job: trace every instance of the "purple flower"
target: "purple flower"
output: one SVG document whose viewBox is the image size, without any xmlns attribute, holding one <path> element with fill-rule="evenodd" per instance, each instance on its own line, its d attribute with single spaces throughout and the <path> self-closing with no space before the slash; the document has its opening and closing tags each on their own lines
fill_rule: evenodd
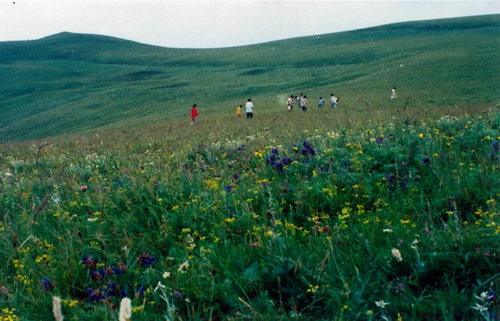
<svg viewBox="0 0 500 321">
<path fill-rule="evenodd" d="M 430 162 L 431 163 L 429 158 L 428 157 L 424 157 L 423 159 L 422 157 L 422 161 L 425 166 L 430 166 Z"/>
<path fill-rule="evenodd" d="M 102 288 L 96 289 L 98 290 L 93 290 L 89 288 L 88 290 L 87 288 L 87 293 L 89 297 L 90 302 L 98 302 L 107 298 Z"/>
<path fill-rule="evenodd" d="M 156 257 L 152 257 L 150 254 L 145 251 L 138 257 L 138 261 L 139 265 L 145 266 L 149 266 L 153 264 L 153 262 L 157 261 L 157 259 Z"/>
<path fill-rule="evenodd" d="M 84 256 L 81 262 L 83 264 L 87 265 L 87 266 L 90 270 L 94 270 L 96 267 L 97 263 L 99 263 L 99 260 L 96 258 L 92 258 L 92 254 L 87 254 L 89 255 Z"/>
<path fill-rule="evenodd" d="M 389 173 L 390 174 L 386 174 L 385 177 L 388 184 L 390 184 L 395 183 L 396 179 L 396 175 Z"/>
<path fill-rule="evenodd" d="M 121 297 L 125 297 L 126 296 L 126 292 L 125 290 L 121 290 L 119 285 L 117 285 L 111 282 L 108 282 L 106 285 L 106 294 L 109 296 Z"/>
<path fill-rule="evenodd" d="M 228 192 L 232 192 L 233 191 L 233 187 L 231 185 L 227 185 L 226 187 L 225 185 L 225 191 Z"/>
<path fill-rule="evenodd" d="M 375 141 L 380 144 L 384 142 L 384 137 L 382 136 L 378 136 Z"/>
<path fill-rule="evenodd" d="M 179 291 L 175 290 L 172 294 L 174 297 L 180 300 L 184 299 L 183 298 L 183 296 Z"/>
<path fill-rule="evenodd" d="M 121 274 L 124 272 L 120 269 L 114 268 L 113 264 L 105 268 L 99 269 L 98 273 L 102 276 L 106 275 Z"/>
<path fill-rule="evenodd" d="M 303 143 L 303 147 L 302 151 L 303 155 L 316 155 L 316 151 L 312 145 L 309 142 L 305 141 Z"/>
<path fill-rule="evenodd" d="M 144 286 L 140 286 L 135 292 L 135 296 L 138 297 L 140 297 L 144 295 L 145 291 L 145 290 Z"/>
<path fill-rule="evenodd" d="M 498 153 L 499 151 L 500 153 L 500 145 L 498 141 L 495 141 L 491 144 L 492 148 L 493 151 Z"/>
</svg>

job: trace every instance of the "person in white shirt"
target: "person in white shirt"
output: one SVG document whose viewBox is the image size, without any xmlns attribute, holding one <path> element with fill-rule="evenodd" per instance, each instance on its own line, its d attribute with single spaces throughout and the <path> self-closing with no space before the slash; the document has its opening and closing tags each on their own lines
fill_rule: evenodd
<svg viewBox="0 0 500 321">
<path fill-rule="evenodd" d="M 301 100 L 300 102 L 300 106 L 303 112 L 306 112 L 307 110 L 308 104 L 307 97 L 308 96 L 304 95 Z"/>
<path fill-rule="evenodd" d="M 246 108 L 247 119 L 249 119 L 253 118 L 253 110 L 254 106 L 251 100 L 251 98 L 249 98 L 245 106 Z"/>
<path fill-rule="evenodd" d="M 287 101 L 287 109 L 288 111 L 292 111 L 293 109 L 293 100 L 294 96 L 292 95 L 291 94 Z"/>
<path fill-rule="evenodd" d="M 393 87 L 391 91 L 391 100 L 395 99 L 396 97 L 397 99 L 396 92 L 396 87 Z"/>
<path fill-rule="evenodd" d="M 337 108 L 338 106 L 338 97 L 337 97 L 333 94 L 332 93 L 330 99 L 331 103 L 331 107 L 333 108 Z"/>
</svg>

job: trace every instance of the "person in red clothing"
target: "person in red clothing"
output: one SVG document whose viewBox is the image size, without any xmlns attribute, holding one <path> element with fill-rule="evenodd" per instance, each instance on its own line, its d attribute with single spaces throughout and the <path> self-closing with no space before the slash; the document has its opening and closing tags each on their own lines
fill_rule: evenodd
<svg viewBox="0 0 500 321">
<path fill-rule="evenodd" d="M 196 123 L 196 122 L 198 115 L 198 111 L 197 104 L 194 104 L 191 110 L 191 118 L 192 120 L 191 125 L 195 125 Z"/>
</svg>

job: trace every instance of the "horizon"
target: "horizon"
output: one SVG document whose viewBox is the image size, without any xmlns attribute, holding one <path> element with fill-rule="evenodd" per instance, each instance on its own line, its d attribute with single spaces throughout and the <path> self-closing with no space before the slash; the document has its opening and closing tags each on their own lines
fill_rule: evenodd
<svg viewBox="0 0 500 321">
<path fill-rule="evenodd" d="M 148 45 L 170 48 L 203 49 L 245 46 L 301 37 L 314 36 L 363 29 L 396 23 L 500 14 L 500 1 L 493 1 L 315 1 L 271 0 L 263 1 L 248 0 L 220 1 L 209 0 L 169 1 L 150 0 L 143 2 L 135 0 L 110 0 L 105 3 L 94 0 L 67 3 L 61 0 L 51 0 L 41 5 L 33 0 L 23 0 L 0 3 L 0 29 L 5 31 L 0 37 L 0 42 L 35 40 L 64 32 L 101 35 L 128 40 Z"/>
<path fill-rule="evenodd" d="M 320 34 L 314 34 L 294 37 L 271 40 L 258 43 L 246 44 L 231 46 L 223 47 L 201 48 L 192 48 L 170 47 L 152 44 L 116 36 L 104 34 L 90 33 L 79 32 L 65 31 L 65 30 L 51 34 L 43 36 L 39 38 L 34 39 L 18 40 L 14 40 L 0 41 L 0 43 L 12 42 L 35 41 L 56 36 L 62 34 L 66 33 L 78 35 L 83 35 L 105 37 L 113 38 L 125 41 L 129 41 L 144 45 L 172 49 L 219 49 L 240 47 L 256 45 L 293 39 L 307 37 L 318 37 L 326 35 L 333 34 L 362 30 L 392 25 L 402 23 L 407 23 L 420 22 L 440 20 L 453 19 L 468 18 L 486 16 L 500 15 L 500 13 L 494 13 L 492 14 L 476 15 L 445 18 L 415 20 L 403 21 L 377 25 L 354 29 L 344 30 L 335 32 Z"/>
</svg>

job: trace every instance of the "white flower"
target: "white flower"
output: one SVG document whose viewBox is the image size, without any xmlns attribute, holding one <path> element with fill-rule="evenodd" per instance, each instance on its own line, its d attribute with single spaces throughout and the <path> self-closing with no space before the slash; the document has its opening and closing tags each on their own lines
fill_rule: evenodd
<svg viewBox="0 0 500 321">
<path fill-rule="evenodd" d="M 384 301 L 377 301 L 375 302 L 376 306 L 383 308 L 385 308 L 385 306 L 390 304 L 391 303 L 387 303 Z"/>
<path fill-rule="evenodd" d="M 485 291 L 487 292 L 483 292 L 479 295 L 481 296 L 474 296 L 478 299 L 484 302 L 490 298 L 489 292 Z"/>
<path fill-rule="evenodd" d="M 164 272 L 162 276 L 165 280 L 166 279 L 169 277 L 170 277 L 171 273 L 169 272 Z"/>
<path fill-rule="evenodd" d="M 392 249 L 392 254 L 397 260 L 397 261 L 401 262 L 403 259 L 399 250 L 395 248 Z"/>
<path fill-rule="evenodd" d="M 483 306 L 476 303 L 476 305 L 477 306 L 473 307 L 472 308 L 481 312 L 485 312 L 488 311 L 488 307 Z"/>
<path fill-rule="evenodd" d="M 189 267 L 189 263 L 190 262 L 186 261 L 180 265 L 178 269 L 178 272 L 182 273 L 186 273 L 186 272 Z"/>
<path fill-rule="evenodd" d="M 154 290 L 155 293 L 158 289 L 166 289 L 166 286 L 161 283 L 161 281 L 159 281 L 158 284 Z"/>
<path fill-rule="evenodd" d="M 129 321 L 131 317 L 132 312 L 131 301 L 129 298 L 125 297 L 126 298 L 123 298 L 120 304 L 119 319 L 121 321 Z"/>
</svg>

